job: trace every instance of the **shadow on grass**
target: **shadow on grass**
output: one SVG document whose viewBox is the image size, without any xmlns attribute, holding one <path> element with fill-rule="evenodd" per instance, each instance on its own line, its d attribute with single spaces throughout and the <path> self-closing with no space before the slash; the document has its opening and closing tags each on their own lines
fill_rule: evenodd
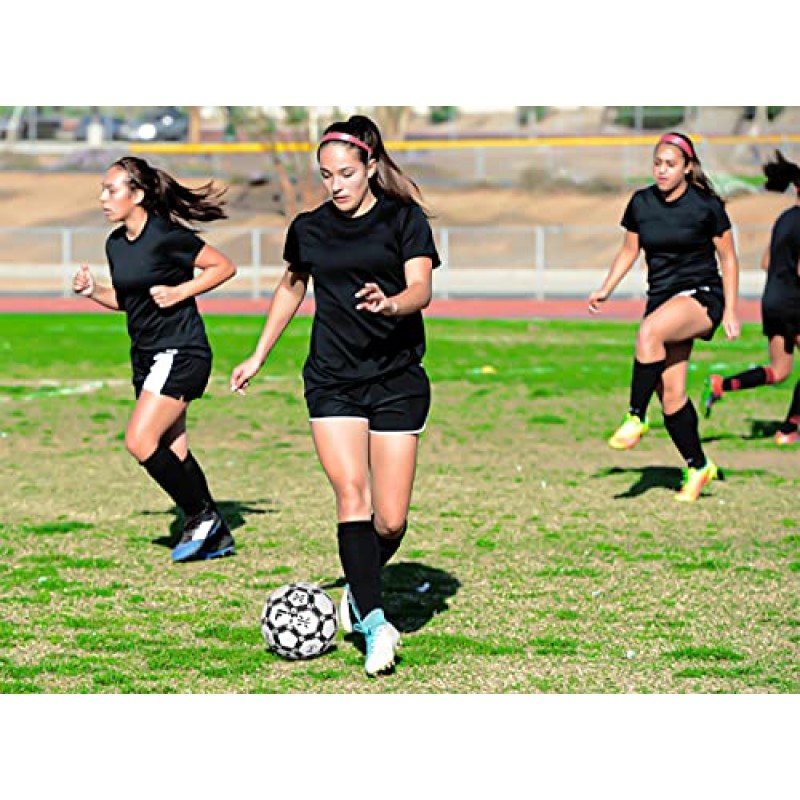
<svg viewBox="0 0 800 800">
<path fill-rule="evenodd" d="M 600 478 L 629 473 L 638 473 L 638 479 L 629 489 L 624 492 L 614 495 L 614 499 L 637 497 L 654 488 L 667 488 L 679 491 L 682 480 L 682 469 L 673 467 L 648 466 L 640 468 L 629 468 L 611 467 L 599 471 L 593 476 Z"/>
<path fill-rule="evenodd" d="M 623 499 L 641 496 L 648 491 L 655 488 L 664 488 L 671 489 L 677 492 L 681 487 L 683 479 L 683 470 L 675 467 L 647 466 L 640 468 L 623 468 L 617 467 L 607 468 L 595 473 L 594 477 L 599 478 L 629 473 L 638 473 L 638 480 L 628 489 L 624 492 L 614 495 L 614 499 Z M 726 480 L 722 469 L 719 469 L 718 480 Z"/>
<path fill-rule="evenodd" d="M 459 580 L 446 571 L 416 562 L 389 563 L 383 570 L 382 577 L 384 604 L 386 616 L 401 633 L 408 633 L 420 630 L 436 615 L 449 609 L 448 600 L 456 594 L 461 585 Z M 351 634 L 344 637 L 364 653 L 364 641 L 362 636 Z M 341 578 L 336 581 L 323 585 L 323 589 L 342 588 L 345 584 L 345 579 Z"/>
<path fill-rule="evenodd" d="M 244 525 L 246 515 L 261 515 L 277 513 L 275 508 L 240 502 L 239 501 L 217 501 L 217 506 L 223 518 L 232 532 Z M 163 536 L 153 539 L 153 544 L 173 548 L 177 545 L 183 532 L 184 518 L 183 512 L 175 505 L 168 513 L 173 514 L 174 518 L 169 527 L 169 536 Z M 165 513 L 161 512 L 144 511 L 144 515 Z"/>
<path fill-rule="evenodd" d="M 775 434 L 780 428 L 782 423 L 778 421 L 772 420 L 750 419 L 750 432 L 746 435 L 742 435 L 731 433 L 722 433 L 717 435 L 702 437 L 701 441 L 705 444 L 726 440 L 755 441 L 773 438 Z"/>
<path fill-rule="evenodd" d="M 776 432 L 780 429 L 782 422 L 778 421 L 770 420 L 750 419 L 751 430 L 749 435 L 741 438 L 751 440 L 773 438 Z"/>
</svg>

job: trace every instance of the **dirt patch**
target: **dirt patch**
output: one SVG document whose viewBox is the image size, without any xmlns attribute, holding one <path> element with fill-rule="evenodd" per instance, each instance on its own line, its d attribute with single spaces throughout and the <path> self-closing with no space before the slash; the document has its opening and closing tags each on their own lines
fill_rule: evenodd
<svg viewBox="0 0 800 800">
<path fill-rule="evenodd" d="M 452 226 L 551 225 L 617 225 L 631 191 L 592 193 L 564 190 L 556 192 L 531 192 L 519 189 L 485 187 L 448 189 L 423 187 L 425 198 L 435 217 L 435 224 Z M 4 227 L 104 225 L 99 209 L 100 173 L 53 173 L 14 171 L 2 173 L 2 190 Z M 232 186 L 229 192 L 229 224 L 248 226 L 282 226 L 287 223 L 284 216 L 269 208 L 274 205 L 271 190 L 252 190 L 243 202 L 243 186 Z M 737 225 L 770 224 L 791 201 L 786 195 L 754 194 L 735 197 L 728 202 L 729 215 Z M 185 179 L 190 186 L 200 184 L 209 178 Z"/>
</svg>

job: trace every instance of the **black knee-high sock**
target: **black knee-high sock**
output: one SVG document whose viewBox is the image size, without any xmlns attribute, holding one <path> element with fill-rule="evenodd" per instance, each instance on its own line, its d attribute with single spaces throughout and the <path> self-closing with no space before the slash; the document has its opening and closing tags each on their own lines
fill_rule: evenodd
<svg viewBox="0 0 800 800">
<path fill-rule="evenodd" d="M 390 538 L 382 536 L 375 531 L 375 534 L 378 544 L 380 555 L 380 563 L 381 567 L 385 566 L 398 550 L 405 535 L 407 530 L 407 521 L 405 521 L 402 530 L 398 536 Z"/>
<path fill-rule="evenodd" d="M 359 616 L 363 620 L 373 609 L 382 608 L 382 595 L 380 571 L 380 553 L 374 528 L 371 519 L 339 523 L 337 533 L 340 559 L 350 592 Z"/>
<path fill-rule="evenodd" d="M 205 508 L 205 501 L 202 492 L 186 473 L 183 463 L 170 448 L 160 444 L 154 453 L 141 464 L 149 474 L 185 513 L 190 516 L 200 513 Z"/>
<path fill-rule="evenodd" d="M 666 359 L 655 362 L 645 363 L 640 362 L 634 358 L 630 395 L 630 413 L 642 420 L 646 419 L 647 409 L 666 365 Z"/>
<path fill-rule="evenodd" d="M 690 399 L 686 404 L 677 413 L 663 416 L 666 430 L 689 467 L 699 468 L 704 466 L 707 461 L 700 441 L 698 419 L 696 411 Z"/>
<path fill-rule="evenodd" d="M 775 383 L 775 375 L 773 370 L 770 366 L 765 367 L 759 366 L 723 379 L 723 391 L 735 391 L 748 389 Z"/>
<path fill-rule="evenodd" d="M 194 457 L 191 451 L 188 451 L 186 457 L 183 462 L 183 467 L 193 485 L 197 487 L 202 493 L 204 499 L 210 507 L 216 508 L 216 505 L 210 492 L 206 478 L 202 468 Z"/>
<path fill-rule="evenodd" d="M 797 430 L 800 423 L 800 380 L 795 385 L 791 404 L 785 421 L 781 427 L 782 433 L 791 433 Z"/>
</svg>

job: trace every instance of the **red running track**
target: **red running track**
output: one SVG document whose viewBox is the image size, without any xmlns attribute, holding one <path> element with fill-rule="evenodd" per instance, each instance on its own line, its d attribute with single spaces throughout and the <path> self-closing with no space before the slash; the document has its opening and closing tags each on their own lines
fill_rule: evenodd
<svg viewBox="0 0 800 800">
<path fill-rule="evenodd" d="M 453 298 L 449 299 L 434 299 L 425 313 L 427 318 L 476 319 L 599 319 L 625 321 L 639 320 L 644 308 L 644 301 L 627 299 L 610 300 L 600 315 L 589 314 L 585 299 L 561 299 L 539 300 L 523 298 Z M 0 297 L 0 313 L 111 313 L 94 302 L 77 297 Z M 269 298 L 253 299 L 209 297 L 199 299 L 198 304 L 202 314 L 264 315 L 269 307 Z M 739 303 L 740 322 L 760 322 L 760 299 L 742 299 Z M 298 313 L 305 316 L 314 312 L 313 300 L 305 300 Z"/>
</svg>

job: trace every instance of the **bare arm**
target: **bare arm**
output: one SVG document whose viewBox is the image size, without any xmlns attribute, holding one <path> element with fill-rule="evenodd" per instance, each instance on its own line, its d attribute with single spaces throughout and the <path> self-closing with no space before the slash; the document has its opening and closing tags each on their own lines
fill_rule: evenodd
<svg viewBox="0 0 800 800">
<path fill-rule="evenodd" d="M 592 293 L 589 298 L 589 311 L 597 314 L 600 310 L 599 304 L 606 301 L 631 269 L 639 255 L 640 249 L 639 234 L 630 231 L 626 231 L 622 245 L 600 289 Z"/>
<path fill-rule="evenodd" d="M 728 339 L 734 339 L 738 337 L 741 330 L 737 312 L 739 277 L 739 269 L 738 260 L 735 248 L 732 230 L 728 229 L 722 236 L 713 239 L 717 250 L 722 276 L 725 301 L 725 308 L 723 316 L 723 326 Z"/>
<path fill-rule="evenodd" d="M 194 266 L 201 271 L 199 275 L 176 286 L 159 285 L 151 287 L 150 293 L 157 305 L 161 308 L 167 308 L 216 288 L 233 277 L 236 273 L 236 268 L 232 261 L 220 251 L 206 243 L 195 258 Z"/>
<path fill-rule="evenodd" d="M 234 369 L 231 376 L 230 385 L 231 391 L 243 394 L 251 378 L 260 370 L 274 346 L 300 306 L 305 296 L 310 276 L 306 273 L 293 273 L 287 268 L 275 290 L 263 329 L 253 354 Z"/>
<path fill-rule="evenodd" d="M 87 264 L 81 264 L 78 270 L 73 277 L 72 288 L 75 293 L 93 300 L 99 304 L 112 310 L 120 310 L 116 292 L 112 287 L 98 286 Z"/>
<path fill-rule="evenodd" d="M 769 268 L 770 256 L 770 249 L 771 248 L 767 247 L 762 255 L 760 265 L 762 270 L 766 272 Z"/>
<path fill-rule="evenodd" d="M 366 283 L 363 288 L 354 296 L 362 301 L 355 307 L 359 310 L 363 310 L 388 316 L 406 316 L 426 308 L 432 299 L 432 259 L 428 257 L 415 257 L 406 262 L 404 268 L 407 287 L 396 295 L 388 297 L 376 283 Z"/>
</svg>

